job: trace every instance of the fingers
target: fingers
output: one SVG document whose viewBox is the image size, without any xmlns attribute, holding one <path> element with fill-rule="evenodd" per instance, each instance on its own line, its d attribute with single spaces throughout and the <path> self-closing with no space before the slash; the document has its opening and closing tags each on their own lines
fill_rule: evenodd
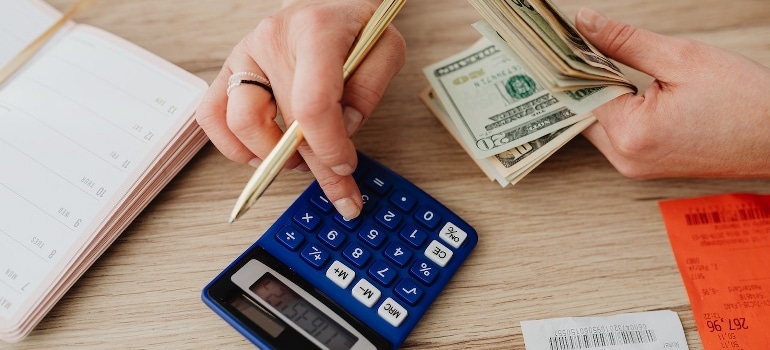
<svg viewBox="0 0 770 350">
<path fill-rule="evenodd" d="M 346 84 L 342 102 L 345 107 L 343 114 L 345 125 L 349 136 L 355 133 L 372 113 L 383 96 L 390 81 L 400 70 L 405 63 L 406 49 L 406 44 L 403 37 L 394 27 L 390 26 L 386 30 L 377 43 L 372 49 L 366 59 L 360 65 Z"/>
<path fill-rule="evenodd" d="M 663 36 L 607 17 L 591 9 L 581 8 L 576 17 L 576 27 L 589 41 L 607 56 L 633 68 L 666 82 L 670 81 L 676 77 L 671 75 L 676 68 L 680 68 L 687 63 L 686 40 Z"/>
</svg>

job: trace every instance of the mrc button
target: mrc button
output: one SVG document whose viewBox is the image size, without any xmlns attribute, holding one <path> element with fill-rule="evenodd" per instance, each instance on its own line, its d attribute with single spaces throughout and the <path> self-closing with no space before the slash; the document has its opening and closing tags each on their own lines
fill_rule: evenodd
<svg viewBox="0 0 770 350">
<path fill-rule="evenodd" d="M 395 327 L 398 327 L 404 320 L 407 316 L 408 313 L 406 309 L 391 298 L 389 297 L 381 304 L 377 311 L 379 316 Z"/>
</svg>

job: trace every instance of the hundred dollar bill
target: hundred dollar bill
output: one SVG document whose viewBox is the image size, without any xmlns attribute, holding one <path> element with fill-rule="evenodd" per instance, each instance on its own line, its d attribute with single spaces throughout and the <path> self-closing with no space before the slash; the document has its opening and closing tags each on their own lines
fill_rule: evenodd
<svg viewBox="0 0 770 350">
<path fill-rule="evenodd" d="M 594 108 L 630 90 L 612 86 L 561 92 L 551 91 L 538 81 L 506 45 L 496 45 L 486 39 L 482 39 L 462 52 L 423 69 L 425 74 L 473 157 L 479 159 L 495 155 L 535 140 L 576 123 L 588 117 Z M 488 30 L 495 31 L 487 26 Z"/>
</svg>

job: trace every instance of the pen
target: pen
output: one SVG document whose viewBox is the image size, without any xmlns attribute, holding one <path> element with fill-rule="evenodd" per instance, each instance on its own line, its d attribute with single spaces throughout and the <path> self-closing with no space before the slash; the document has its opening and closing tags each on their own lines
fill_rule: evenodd
<svg viewBox="0 0 770 350">
<path fill-rule="evenodd" d="M 231 213 L 229 223 L 233 222 L 248 210 L 273 181 L 290 157 L 297 149 L 299 145 L 303 140 L 303 135 L 297 121 L 294 121 L 287 129 L 281 139 L 256 170 L 240 195 Z M 371 49 L 405 3 L 407 0 L 384 0 L 364 27 L 349 53 L 343 68 L 343 78 L 346 82 Z"/>
</svg>

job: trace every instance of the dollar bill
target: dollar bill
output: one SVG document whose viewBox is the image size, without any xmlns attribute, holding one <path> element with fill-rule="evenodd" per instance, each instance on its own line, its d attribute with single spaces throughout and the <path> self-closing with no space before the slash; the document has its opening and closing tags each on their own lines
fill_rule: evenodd
<svg viewBox="0 0 770 350">
<path fill-rule="evenodd" d="M 490 157 L 479 159 L 473 158 L 478 167 L 485 173 L 490 180 L 496 181 L 503 187 L 515 184 L 565 144 L 579 134 L 594 122 L 596 118 L 592 116 L 570 126 L 558 130 L 534 140 Z M 446 110 L 432 88 L 427 88 L 420 94 L 420 98 L 434 115 L 466 151 L 470 153 L 469 149 L 464 143 Z"/>
<path fill-rule="evenodd" d="M 560 90 L 607 85 L 623 85 L 632 89 L 636 89 L 615 64 L 585 40 L 568 19 L 548 0 L 469 0 L 485 19 L 505 41 L 507 46 L 511 47 L 542 81 L 553 90 Z"/>
<path fill-rule="evenodd" d="M 473 157 L 479 159 L 496 155 L 545 136 L 576 123 L 590 116 L 590 110 L 624 93 L 631 92 L 628 88 L 609 86 L 563 91 L 552 91 L 539 81 L 507 46 L 494 44 L 488 39 L 483 38 L 468 49 L 425 68 L 424 73 Z M 485 27 L 485 23 L 478 23 L 477 29 Z M 494 32 L 489 26 L 486 30 Z"/>
</svg>

